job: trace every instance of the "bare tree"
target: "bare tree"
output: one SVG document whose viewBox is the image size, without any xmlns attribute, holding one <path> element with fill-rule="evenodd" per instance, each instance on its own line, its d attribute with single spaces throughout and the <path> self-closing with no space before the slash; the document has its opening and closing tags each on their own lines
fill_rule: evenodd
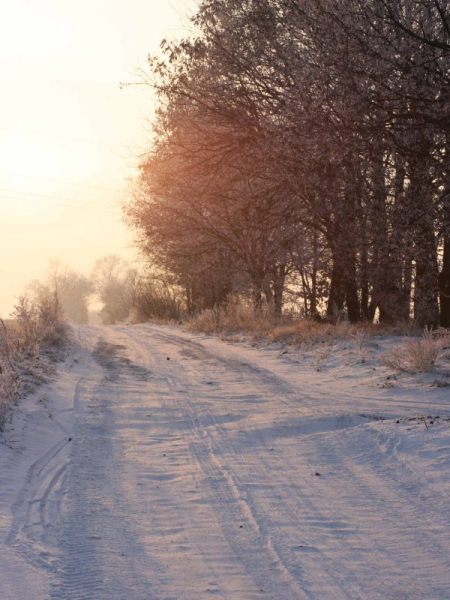
<svg viewBox="0 0 450 600">
<path fill-rule="evenodd" d="M 163 44 L 163 57 L 151 62 L 161 102 L 157 123 L 158 142 L 142 165 L 139 194 L 128 209 L 129 219 L 141 234 L 141 245 L 159 265 L 188 286 L 209 276 L 212 288 L 220 291 L 202 305 L 223 301 L 232 290 L 248 291 L 258 309 L 264 299 L 277 312 L 281 312 L 287 277 L 305 300 L 305 313 L 314 314 L 326 305 L 329 319 L 346 310 L 349 320 L 373 319 L 377 310 L 384 323 L 410 318 L 412 304 L 416 322 L 422 326 L 439 324 L 439 288 L 441 323 L 447 323 L 446 290 L 450 284 L 448 228 L 448 166 L 449 82 L 448 11 L 445 3 L 428 1 L 326 0 L 203 0 L 194 20 L 199 36 L 176 44 Z M 439 248 L 445 251 L 439 275 Z"/>
</svg>

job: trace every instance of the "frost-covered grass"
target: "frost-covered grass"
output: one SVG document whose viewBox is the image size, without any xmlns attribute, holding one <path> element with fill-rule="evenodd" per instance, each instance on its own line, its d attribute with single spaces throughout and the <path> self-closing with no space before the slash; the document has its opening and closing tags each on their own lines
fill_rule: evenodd
<svg viewBox="0 0 450 600">
<path fill-rule="evenodd" d="M 327 343 L 339 340 L 355 340 L 358 345 L 362 346 L 366 340 L 374 336 L 389 335 L 410 335 L 418 332 L 412 325 L 402 323 L 395 326 L 384 326 L 368 323 L 364 323 L 352 324 L 346 321 L 341 321 L 336 324 L 305 319 L 298 319 L 289 323 L 280 325 L 276 325 L 270 329 L 268 337 L 271 342 L 281 342 L 290 345 L 315 344 L 320 343 Z"/>
<path fill-rule="evenodd" d="M 203 311 L 187 321 L 186 328 L 190 331 L 196 333 L 217 334 L 224 338 L 240 333 L 256 339 L 265 338 L 270 342 L 278 342 L 291 345 L 313 344 L 330 342 L 334 340 L 361 339 L 382 335 L 417 335 L 421 332 L 408 323 L 401 323 L 394 326 L 384 326 L 367 323 L 350 324 L 347 320 L 335 323 L 289 316 L 276 316 L 266 309 L 256 313 L 252 306 L 241 301 L 235 300 L 225 306 Z"/>
<path fill-rule="evenodd" d="M 0 428 L 2 427 L 10 407 L 21 395 L 28 392 L 45 379 L 50 370 L 53 363 L 57 360 L 66 336 L 66 329 L 57 298 L 53 296 L 44 296 L 37 302 L 32 302 L 26 298 L 20 298 L 11 319 L 5 322 L 0 320 Z"/>
<path fill-rule="evenodd" d="M 302 354 L 311 354 L 311 359 L 319 371 L 323 371 L 333 360 L 343 366 L 347 377 L 351 377 L 356 364 L 370 364 L 371 370 L 380 367 L 391 375 L 399 374 L 412 375 L 428 373 L 438 375 L 444 373 L 445 385 L 447 380 L 446 356 L 450 356 L 446 350 L 450 348 L 450 332 L 442 329 L 433 332 L 420 330 L 411 323 L 401 323 L 394 325 L 385 325 L 366 323 L 351 324 L 346 321 L 332 323 L 289 316 L 278 317 L 265 310 L 256 314 L 251 306 L 236 300 L 223 307 L 204 311 L 190 319 L 186 325 L 186 329 L 191 332 L 218 336 L 229 341 L 252 341 L 263 345 L 267 344 L 293 350 L 297 349 Z"/>
<path fill-rule="evenodd" d="M 10 403 L 17 395 L 19 385 L 17 369 L 15 367 L 15 358 L 17 351 L 15 340 L 15 334 L 8 323 L 8 327 L 5 322 L 0 321 L 0 427 L 2 426 L 5 414 Z"/>
<path fill-rule="evenodd" d="M 260 312 L 255 312 L 251 305 L 238 300 L 232 300 L 227 305 L 205 310 L 193 316 L 187 321 L 186 326 L 188 330 L 195 333 L 218 334 L 224 337 L 238 333 L 243 333 L 250 334 L 256 337 L 268 336 L 270 332 L 274 327 L 282 325 L 289 322 L 289 318 L 277 317 L 264 310 Z"/>
<path fill-rule="evenodd" d="M 392 369 L 409 373 L 426 373 L 432 371 L 439 357 L 450 344 L 450 332 L 443 330 L 439 330 L 435 332 L 425 331 L 421 338 L 416 338 L 408 339 L 398 346 L 393 348 L 391 352 L 382 356 L 382 361 L 384 365 Z"/>
</svg>

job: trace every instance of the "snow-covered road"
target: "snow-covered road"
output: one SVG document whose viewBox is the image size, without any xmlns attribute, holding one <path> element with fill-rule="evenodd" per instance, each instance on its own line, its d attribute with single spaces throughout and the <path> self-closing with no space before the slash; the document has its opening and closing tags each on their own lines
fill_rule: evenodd
<svg viewBox="0 0 450 600">
<path fill-rule="evenodd" d="M 294 364 L 273 349 L 258 349 L 186 333 L 172 327 L 142 325 L 129 327 L 83 327 L 76 330 L 77 345 L 53 382 L 20 405 L 0 447 L 0 599 L 4 600 L 200 600 L 204 599 L 427 600 L 450 599 L 450 422 L 450 392 L 434 391 L 421 396 L 372 387 L 359 390 L 351 380 L 332 383 L 322 373 Z M 407 418 L 419 415 L 441 416 L 431 426 Z"/>
</svg>

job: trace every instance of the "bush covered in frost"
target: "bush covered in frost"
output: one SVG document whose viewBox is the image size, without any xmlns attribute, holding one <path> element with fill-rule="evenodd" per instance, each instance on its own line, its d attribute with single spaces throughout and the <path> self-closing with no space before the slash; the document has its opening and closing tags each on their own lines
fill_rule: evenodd
<svg viewBox="0 0 450 600">
<path fill-rule="evenodd" d="M 11 405 L 21 394 L 26 392 L 43 380 L 51 362 L 55 361 L 56 356 L 55 351 L 63 346 L 66 335 L 66 329 L 57 295 L 49 294 L 41 297 L 34 302 L 24 296 L 20 298 L 9 321 L 5 322 L 0 319 L 0 428 L 4 425 L 6 416 Z"/>
</svg>

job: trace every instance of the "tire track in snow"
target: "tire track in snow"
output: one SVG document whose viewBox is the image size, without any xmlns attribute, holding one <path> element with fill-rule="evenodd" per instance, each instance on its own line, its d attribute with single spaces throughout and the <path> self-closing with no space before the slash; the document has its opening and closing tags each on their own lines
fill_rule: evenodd
<svg viewBox="0 0 450 600">
<path fill-rule="evenodd" d="M 101 365 L 104 375 L 102 380 L 76 397 L 75 410 L 74 438 L 71 455 L 71 468 L 66 481 L 67 491 L 64 512 L 64 518 L 59 537 L 59 555 L 53 575 L 50 596 L 51 600 L 109 600 L 129 597 L 135 600 L 162 599 L 150 577 L 157 565 L 148 558 L 140 542 L 138 527 L 133 514 L 129 514 L 130 506 L 120 482 L 125 466 L 119 459 L 120 453 L 114 433 L 115 411 L 127 389 L 127 374 L 132 372 L 132 377 L 144 384 L 143 371 L 115 356 L 118 349 L 99 339 L 92 359 Z"/>
<path fill-rule="evenodd" d="M 60 520 L 60 504 L 58 500 L 64 493 L 64 475 L 68 465 L 67 452 L 63 453 L 70 442 L 65 438 L 54 445 L 41 457 L 32 464 L 27 473 L 25 483 L 12 507 L 13 519 L 10 530 L 6 538 L 5 543 L 13 548 L 31 563 L 37 566 L 49 566 L 54 559 L 50 543 L 55 533 L 55 528 Z"/>
<path fill-rule="evenodd" d="M 226 449 L 228 455 L 232 456 L 238 467 L 234 469 L 235 475 L 216 459 L 219 471 L 226 473 L 235 495 L 246 508 L 245 512 L 250 514 L 259 543 L 265 548 L 272 561 L 289 579 L 294 580 L 297 588 L 296 597 L 316 597 L 308 592 L 306 582 L 303 577 L 303 570 L 299 564 L 293 564 L 292 553 L 286 552 L 278 536 L 278 544 L 273 536 L 277 531 L 269 531 L 268 527 L 263 525 L 264 521 L 263 515 L 258 513 L 256 503 L 249 500 L 250 493 L 244 494 L 240 480 L 254 448 L 249 451 L 244 446 L 238 451 L 229 436 L 215 418 L 210 408 L 198 402 L 202 397 L 201 389 L 198 384 L 198 372 L 190 368 L 190 362 L 183 365 L 183 385 L 192 386 L 191 393 L 186 392 L 191 413 L 199 431 L 203 431 L 208 435 L 212 457 L 220 450 Z M 282 515 L 289 516 L 292 524 L 298 524 L 313 519 L 317 522 L 334 523 L 338 521 L 336 515 L 323 515 L 318 513 L 318 509 L 299 492 L 301 486 L 296 486 L 296 493 L 277 499 L 277 505 L 271 507 L 271 518 Z M 320 594 L 332 592 L 334 600 L 360 597 L 360 592 L 340 574 L 329 565 L 324 564 L 324 556 L 319 552 L 314 555 L 315 576 L 322 581 Z M 285 468 L 275 470 L 264 458 L 264 454 L 269 455 L 269 449 L 259 435 L 261 452 L 257 459 L 264 461 L 264 472 L 270 474 L 270 484 L 275 490 L 292 489 L 287 478 L 282 476 Z M 333 417 L 327 416 L 322 426 L 323 431 L 333 431 L 333 426 L 338 429 L 355 426 L 367 420 L 360 417 L 351 418 Z M 235 378 L 229 375 L 240 371 L 241 363 L 228 361 L 224 364 L 218 363 L 222 372 L 215 374 L 222 383 Z M 258 386 L 253 382 L 256 390 L 263 396 L 273 395 L 273 378 L 264 377 Z M 248 489 L 257 483 L 251 472 L 247 469 L 244 486 Z M 304 428 L 303 435 L 317 432 L 307 424 Z M 210 434 L 212 430 L 219 435 L 217 440 Z M 303 484 L 306 488 L 309 482 L 304 478 Z M 319 433 L 322 419 L 318 418 Z M 328 582 L 329 590 L 325 589 L 324 582 Z M 197 402 L 192 402 L 191 397 L 196 396 Z M 301 581 L 302 588 L 297 587 Z M 288 470 L 291 474 L 295 469 Z"/>
<path fill-rule="evenodd" d="M 214 345 L 211 349 L 208 344 L 203 345 L 198 341 L 189 339 L 172 331 L 162 331 L 164 326 L 145 327 L 142 331 L 170 343 L 171 338 L 189 350 L 193 359 L 214 361 L 218 364 L 228 365 L 232 368 L 255 375 L 255 383 L 264 380 L 285 396 L 278 399 L 292 409 L 301 410 L 312 408 L 316 413 L 331 414 L 355 414 L 355 393 L 346 391 L 340 381 L 338 402 L 326 407 L 322 406 L 324 398 L 328 398 L 334 389 L 334 380 L 326 379 L 324 372 L 311 384 L 297 372 L 299 365 L 297 361 L 280 360 L 277 370 L 260 364 L 259 351 L 242 345 L 232 345 L 225 342 L 219 353 Z M 430 410 L 439 410 L 440 414 L 450 416 L 450 404 L 433 400 L 428 404 L 425 398 L 422 403 L 411 399 L 392 398 L 386 390 L 378 390 L 368 395 L 366 389 L 360 397 L 360 402 L 363 406 L 361 412 L 378 417 L 394 418 L 405 416 L 405 409 L 409 416 L 428 414 Z M 298 381 L 293 382 L 292 377 L 284 378 L 286 371 L 294 373 Z M 229 357 L 235 352 L 240 358 Z"/>
<path fill-rule="evenodd" d="M 234 600 L 280 599 L 339 600 L 448 600 L 450 514 L 443 498 L 436 496 L 424 473 L 417 476 L 402 458 L 399 441 L 388 424 L 368 425 L 370 419 L 359 414 L 364 398 L 352 407 L 346 392 L 334 401 L 312 385 L 297 390 L 290 379 L 285 382 L 276 365 L 264 370 L 247 349 L 230 358 L 156 326 L 80 329 L 80 343 L 91 347 L 101 369 L 89 355 L 77 371 L 80 378 L 74 398 L 74 430 L 61 426 L 58 435 L 74 435 L 74 442 L 59 448 L 60 440 L 32 464 L 14 507 L 14 517 L 7 541 L 22 557 L 51 574 L 51 600 L 206 600 L 213 597 Z M 379 398 L 371 398 L 367 404 L 374 413 L 385 410 Z M 423 497 L 410 495 L 419 480 Z M 233 354 L 234 348 L 226 345 L 224 354 Z M 104 375 L 93 378 L 94 367 Z"/>
<path fill-rule="evenodd" d="M 287 585 L 285 581 L 275 578 L 273 559 L 268 561 L 258 545 L 258 523 L 252 519 L 251 513 L 237 493 L 235 484 L 212 453 L 207 434 L 198 422 L 191 403 L 186 401 L 187 393 L 185 386 L 180 387 L 171 370 L 166 368 L 165 354 L 158 349 L 160 361 L 155 359 L 154 352 L 147 354 L 147 349 L 143 352 L 143 345 L 133 336 L 128 339 L 128 345 L 137 347 L 140 356 L 151 362 L 163 377 L 183 420 L 190 425 L 184 432 L 192 463 L 202 476 L 198 484 L 202 486 L 202 502 L 207 502 L 214 511 L 216 519 L 220 522 L 225 538 L 222 543 L 229 543 L 230 549 L 253 582 L 252 590 L 247 588 L 243 596 L 226 590 L 229 586 L 224 580 L 223 566 L 219 567 L 220 563 L 216 564 L 218 587 L 209 593 L 232 600 L 243 597 L 247 600 L 264 597 L 279 598 L 279 593 L 288 598 L 304 598 L 298 590 L 292 590 L 292 583 Z M 226 549 L 215 546 L 213 551 L 217 558 L 226 556 Z M 205 598 L 210 596 L 205 589 Z M 222 521 L 226 514 L 226 524 Z M 128 337 L 126 330 L 124 335 Z"/>
<path fill-rule="evenodd" d="M 414 598 L 421 599 L 431 591 L 432 597 L 442 598 L 444 580 L 433 581 L 436 566 L 442 564 L 438 572 L 447 573 L 448 544 L 440 545 L 434 531 L 420 526 L 420 510 L 406 508 L 400 491 L 387 481 L 380 480 L 380 474 L 369 467 L 365 476 L 349 458 L 349 448 L 344 446 L 339 436 L 333 435 L 333 418 L 328 417 L 329 423 L 324 423 L 323 432 L 330 434 L 325 441 L 320 428 L 308 431 L 308 424 L 296 432 L 301 442 L 308 442 L 308 454 L 313 466 L 315 461 L 328 462 L 338 470 L 340 481 L 337 487 L 325 494 L 324 503 L 299 493 L 300 485 L 285 496 L 272 511 L 281 512 L 306 525 L 310 543 L 301 545 L 301 553 L 308 552 L 308 548 L 316 548 L 308 562 L 308 572 L 316 572 L 310 588 L 312 598 L 330 597 L 347 599 L 363 597 L 373 575 L 373 564 L 365 565 L 354 552 L 354 547 L 359 548 L 390 573 L 391 581 L 399 581 L 390 592 L 399 599 L 410 582 L 410 573 L 405 573 L 404 566 L 418 552 L 422 555 L 420 585 L 415 584 L 408 594 L 408 600 Z M 200 368 L 190 372 L 190 362 L 183 363 L 183 378 L 194 382 L 188 394 L 197 430 L 215 433 L 209 435 L 210 454 L 214 455 L 217 449 L 226 447 L 228 455 L 233 454 L 235 471 L 240 475 L 246 462 L 241 458 L 246 446 L 237 451 L 221 422 L 217 421 L 209 407 L 203 403 L 205 391 L 198 383 L 202 371 L 211 366 L 211 356 L 195 342 L 191 345 L 175 335 L 174 348 L 182 340 L 181 345 L 190 349 L 187 357 L 202 363 Z M 296 472 L 290 455 L 275 471 L 272 464 L 265 461 L 265 465 L 275 486 L 286 490 L 290 482 L 279 474 Z M 242 372 L 240 361 L 222 361 L 213 355 L 217 371 L 208 372 L 223 384 L 227 382 L 227 371 Z M 349 566 L 357 557 L 361 572 L 365 570 L 367 581 L 352 585 L 352 572 L 347 572 L 338 565 L 346 562 Z M 269 396 L 275 380 L 264 377 L 259 384 L 256 377 L 250 382 L 263 395 Z M 370 598 L 384 599 L 390 590 L 382 585 L 370 590 Z M 368 429 L 357 427 L 364 419 L 355 414 L 355 429 L 343 430 L 344 434 Z M 144 346 L 152 341 L 153 335 L 147 331 L 138 335 Z M 170 346 L 172 335 L 161 335 L 158 331 L 155 337 Z M 237 476 L 233 480 L 238 496 L 242 496 L 242 484 Z M 366 525 L 361 517 L 364 510 L 372 522 Z M 344 508 L 341 501 L 342 496 L 351 503 Z M 338 506 L 333 507 L 332 494 L 336 494 Z M 339 425 L 340 416 L 335 416 L 334 424 Z M 308 487 L 308 478 L 303 478 L 303 486 Z M 377 521 L 381 527 L 380 533 L 375 530 Z M 248 483 L 250 488 L 254 483 L 250 475 Z M 259 518 L 254 511 L 253 518 L 257 523 Z M 352 511 L 358 512 L 356 523 Z M 382 525 L 386 517 L 390 526 Z M 219 401 L 221 388 L 215 395 Z M 339 459 L 333 460 L 332 451 Z M 300 406 L 294 406 L 298 414 Z M 318 417 L 319 426 L 323 418 Z M 420 532 L 412 534 L 418 527 Z M 371 539 L 375 546 L 369 546 Z M 350 416 L 348 425 L 352 425 Z M 218 434 L 222 439 L 216 440 Z"/>
<path fill-rule="evenodd" d="M 192 424 L 190 447 L 195 460 L 206 479 L 210 501 L 216 512 L 229 545 L 263 592 L 268 593 L 274 598 L 303 598 L 307 597 L 299 582 L 285 564 L 274 545 L 269 533 L 262 531 L 261 524 L 253 509 L 246 501 L 232 473 L 217 456 L 214 442 L 209 430 L 217 424 L 212 419 L 206 420 L 189 390 L 189 367 L 183 364 L 183 369 L 178 371 L 184 375 L 182 381 L 178 382 L 171 369 L 165 369 L 165 375 L 169 386 L 178 402 L 180 409 Z M 229 440 L 223 439 L 224 446 L 222 450 L 229 446 Z M 142 346 L 142 338 L 138 335 L 141 346 L 145 349 L 145 343 Z M 163 341 L 172 345 L 170 338 Z M 178 344 L 180 338 L 176 338 L 173 343 Z M 197 390 L 193 389 L 191 393 L 195 394 Z M 137 342 L 134 335 L 132 341 Z"/>
</svg>

